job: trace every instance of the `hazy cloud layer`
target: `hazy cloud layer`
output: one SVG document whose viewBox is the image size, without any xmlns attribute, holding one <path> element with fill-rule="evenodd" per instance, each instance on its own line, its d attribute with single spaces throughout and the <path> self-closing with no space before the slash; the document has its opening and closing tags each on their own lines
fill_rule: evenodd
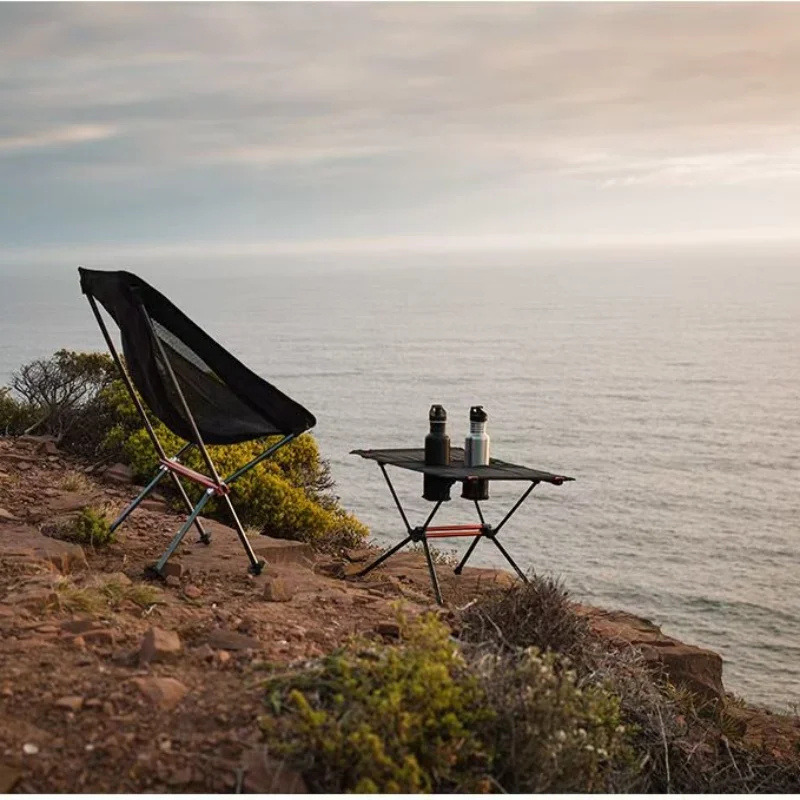
<svg viewBox="0 0 800 800">
<path fill-rule="evenodd" d="M 746 227 L 791 230 L 800 195 L 800 106 L 795 102 L 800 64 L 800 7 L 793 4 L 209 4 L 37 4 L 0 4 L 0 234 L 8 246 L 35 247 L 69 242 L 93 245 L 286 240 L 447 241 L 461 236 L 520 237 L 641 236 Z"/>
</svg>

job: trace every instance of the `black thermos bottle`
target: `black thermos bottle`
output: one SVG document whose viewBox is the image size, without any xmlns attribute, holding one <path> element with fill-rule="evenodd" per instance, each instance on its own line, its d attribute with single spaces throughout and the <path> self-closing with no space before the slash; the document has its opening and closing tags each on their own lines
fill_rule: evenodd
<svg viewBox="0 0 800 800">
<path fill-rule="evenodd" d="M 443 406 L 437 404 L 431 406 L 429 413 L 430 430 L 425 439 L 425 464 L 433 466 L 445 466 L 450 464 L 450 439 L 446 431 L 447 414 Z M 432 501 L 445 501 L 450 500 L 450 481 L 442 478 L 425 474 L 423 485 L 423 498 Z"/>
</svg>

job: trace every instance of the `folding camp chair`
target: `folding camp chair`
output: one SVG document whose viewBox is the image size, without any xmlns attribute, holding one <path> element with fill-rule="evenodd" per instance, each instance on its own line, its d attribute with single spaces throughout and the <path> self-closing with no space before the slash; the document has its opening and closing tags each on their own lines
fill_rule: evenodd
<svg viewBox="0 0 800 800">
<path fill-rule="evenodd" d="M 250 563 L 250 571 L 258 575 L 265 564 L 254 553 L 229 496 L 231 483 L 316 424 L 314 415 L 243 365 L 189 319 L 163 295 L 137 276 L 123 271 L 101 271 L 79 268 L 82 291 L 87 297 L 112 356 L 158 454 L 159 471 L 111 526 L 114 531 L 169 473 L 190 515 L 152 569 L 159 575 L 193 523 L 197 527 L 202 543 L 209 544 L 210 538 L 198 516 L 211 497 L 219 497 L 228 510 Z M 282 438 L 244 466 L 224 478 L 220 477 L 205 444 L 234 444 L 276 435 Z M 156 417 L 188 444 L 169 458 L 151 425 L 142 400 Z M 119 327 L 125 364 L 121 361 L 98 307 L 98 301 Z M 209 473 L 204 475 L 180 463 L 180 457 L 193 447 L 199 448 Z M 197 504 L 193 506 L 181 482 L 181 477 L 194 482 L 206 489 Z"/>
</svg>

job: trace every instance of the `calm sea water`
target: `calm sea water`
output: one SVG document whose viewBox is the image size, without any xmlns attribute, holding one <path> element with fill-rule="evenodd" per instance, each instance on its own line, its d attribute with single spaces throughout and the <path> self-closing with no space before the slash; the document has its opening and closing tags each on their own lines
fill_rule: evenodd
<svg viewBox="0 0 800 800">
<path fill-rule="evenodd" d="M 777 708 L 800 698 L 800 271 L 785 259 L 748 256 L 724 260 L 677 255 L 620 260 L 579 257 L 526 262 L 331 270 L 269 267 L 230 281 L 227 275 L 187 277 L 146 263 L 140 270 L 253 368 L 310 408 L 318 418 L 316 436 L 331 465 L 343 503 L 369 524 L 380 543 L 397 542 L 403 528 L 376 464 L 348 455 L 352 448 L 422 446 L 430 403 L 443 403 L 449 412 L 451 438 L 458 445 L 467 429 L 468 406 L 480 403 L 488 410 L 493 455 L 576 477 L 574 484 L 539 487 L 501 535 L 523 567 L 561 576 L 575 597 L 603 606 L 623 608 L 651 618 L 669 634 L 718 650 L 724 657 L 727 688 Z M 30 272 L 4 278 L 0 299 L 0 383 L 20 363 L 63 347 L 100 349 L 101 339 L 71 269 L 45 279 Z M 396 484 L 414 519 L 421 520 L 430 506 L 421 499 L 421 476 L 395 471 Z M 498 521 L 523 486 L 497 484 L 486 507 L 490 520 Z M 473 511 L 465 501 L 454 500 L 440 517 L 442 522 L 471 520 Z M 484 542 L 473 563 L 504 566 L 499 554 Z"/>
</svg>

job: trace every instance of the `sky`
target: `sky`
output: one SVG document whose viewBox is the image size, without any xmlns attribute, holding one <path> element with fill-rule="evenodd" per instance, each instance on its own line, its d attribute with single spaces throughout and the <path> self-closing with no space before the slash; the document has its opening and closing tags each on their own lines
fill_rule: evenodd
<svg viewBox="0 0 800 800">
<path fill-rule="evenodd" d="M 566 3 L 75 3 L 0 3 L 0 260 L 64 257 L 88 263 L 146 256 L 333 254 L 693 242 L 795 241 L 800 200 L 800 36 L 800 4 Z"/>
</svg>

